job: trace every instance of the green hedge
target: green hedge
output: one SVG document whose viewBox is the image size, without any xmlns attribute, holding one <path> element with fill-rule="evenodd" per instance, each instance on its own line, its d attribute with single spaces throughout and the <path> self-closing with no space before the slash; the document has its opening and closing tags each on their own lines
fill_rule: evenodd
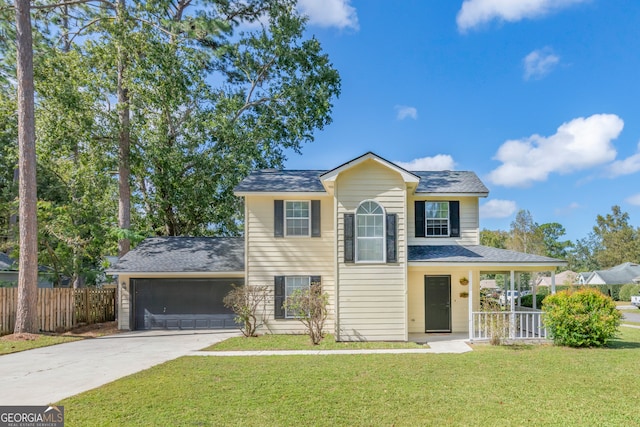
<svg viewBox="0 0 640 427">
<path fill-rule="evenodd" d="M 631 296 L 636 295 L 640 295 L 640 284 L 626 284 L 621 287 L 619 294 L 620 301 L 629 301 L 631 300 Z"/>
</svg>

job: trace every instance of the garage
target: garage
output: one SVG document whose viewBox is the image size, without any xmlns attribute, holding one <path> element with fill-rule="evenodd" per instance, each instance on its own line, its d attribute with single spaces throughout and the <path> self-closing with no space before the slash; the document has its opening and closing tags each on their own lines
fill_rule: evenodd
<svg viewBox="0 0 640 427">
<path fill-rule="evenodd" d="M 222 329 L 237 328 L 232 311 L 224 306 L 223 300 L 234 285 L 243 286 L 245 281 L 244 260 L 244 239 L 228 237 L 153 237 L 145 239 L 105 271 L 118 282 L 118 327 L 123 330 L 174 329 Z"/>
<path fill-rule="evenodd" d="M 237 328 L 232 311 L 224 306 L 223 299 L 232 288 L 232 284 L 243 285 L 243 279 L 233 278 L 192 278 L 172 279 L 150 278 L 136 278 L 131 280 L 131 286 L 133 297 L 133 328 L 137 330 L 160 329 L 204 329 Z"/>
</svg>

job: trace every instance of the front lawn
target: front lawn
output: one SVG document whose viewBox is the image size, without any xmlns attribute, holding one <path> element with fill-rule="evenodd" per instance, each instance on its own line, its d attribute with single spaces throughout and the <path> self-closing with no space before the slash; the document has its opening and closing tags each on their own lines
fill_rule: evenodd
<svg viewBox="0 0 640 427">
<path fill-rule="evenodd" d="M 409 348 L 416 349 L 420 348 L 422 349 L 429 348 L 428 345 L 418 344 L 410 342 L 336 342 L 334 336 L 329 334 L 317 345 L 312 344 L 308 335 L 288 335 L 269 334 L 251 338 L 239 337 L 230 338 L 205 349 L 203 351 L 243 351 L 250 350 L 254 351 L 273 350 L 336 350 L 369 349 Z"/>
<path fill-rule="evenodd" d="M 63 401 L 67 426 L 174 426 L 247 425 L 251 426 L 372 425 L 523 425 L 602 426 L 637 425 L 640 390 L 637 385 L 640 350 L 640 329 L 622 328 L 622 336 L 605 349 L 573 349 L 542 345 L 503 347 L 476 345 L 473 352 L 462 354 L 221 357 L 183 357 Z"/>
<path fill-rule="evenodd" d="M 62 336 L 57 336 L 28 334 L 29 339 L 15 339 L 13 335 L 11 335 L 0 337 L 0 355 L 22 351 L 64 343 L 81 339 L 80 337 Z"/>
</svg>

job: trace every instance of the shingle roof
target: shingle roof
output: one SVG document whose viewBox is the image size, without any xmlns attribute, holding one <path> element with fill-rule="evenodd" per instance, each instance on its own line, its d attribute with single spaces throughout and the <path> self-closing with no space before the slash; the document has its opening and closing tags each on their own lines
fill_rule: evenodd
<svg viewBox="0 0 640 427">
<path fill-rule="evenodd" d="M 326 192 L 319 178 L 324 171 L 318 170 L 279 170 L 267 169 L 253 172 L 236 186 L 234 191 L 239 193 L 248 192 Z"/>
<path fill-rule="evenodd" d="M 408 246 L 408 258 L 409 262 L 428 262 L 437 263 L 442 262 L 465 263 L 519 263 L 523 264 L 532 263 L 541 263 L 555 266 L 567 264 L 564 261 L 548 257 L 478 245 L 432 245 L 428 246 Z"/>
<path fill-rule="evenodd" d="M 628 262 L 611 268 L 607 270 L 602 270 L 594 271 L 593 273 L 598 275 L 606 284 L 628 284 L 633 283 L 640 278 L 640 265 Z M 591 279 L 593 275 L 588 278 Z"/>
<path fill-rule="evenodd" d="M 488 193 L 489 191 L 485 185 L 481 181 L 474 172 L 468 171 L 416 171 L 412 172 L 421 178 L 415 193 Z"/>
<path fill-rule="evenodd" d="M 14 265 L 14 260 L 4 253 L 0 253 L 0 271 L 8 271 L 8 270 L 12 271 L 17 270 L 17 266 Z"/>
<path fill-rule="evenodd" d="M 129 252 L 106 272 L 110 274 L 141 272 L 239 272 L 244 271 L 244 238 L 187 237 L 156 237 L 146 239 L 134 249 Z"/>
<path fill-rule="evenodd" d="M 235 187 L 234 191 L 239 193 L 250 192 L 326 192 L 319 177 L 327 171 L 319 170 L 261 170 L 252 173 Z M 416 193 L 476 193 L 485 194 L 489 192 L 487 188 L 480 180 L 474 172 L 466 171 L 411 171 L 420 178 Z"/>
</svg>

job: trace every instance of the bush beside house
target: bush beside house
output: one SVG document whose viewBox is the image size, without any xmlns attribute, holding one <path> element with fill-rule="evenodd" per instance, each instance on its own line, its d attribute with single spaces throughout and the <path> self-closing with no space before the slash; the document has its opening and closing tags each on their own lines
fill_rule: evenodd
<svg viewBox="0 0 640 427">
<path fill-rule="evenodd" d="M 604 345 L 616 334 L 622 315 L 617 309 L 613 299 L 595 289 L 583 289 L 575 292 L 565 291 L 546 297 L 543 308 L 544 314 L 544 321 L 556 344 L 573 347 L 600 347 Z"/>
</svg>

